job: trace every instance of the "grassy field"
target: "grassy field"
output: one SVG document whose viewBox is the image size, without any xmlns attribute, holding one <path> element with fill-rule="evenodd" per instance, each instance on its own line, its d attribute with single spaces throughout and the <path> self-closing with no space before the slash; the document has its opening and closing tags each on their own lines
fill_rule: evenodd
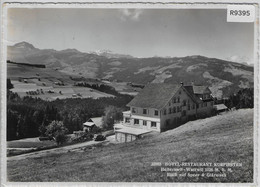
<svg viewBox="0 0 260 187">
<path fill-rule="evenodd" d="M 70 152 L 63 154 L 51 154 L 44 157 L 32 158 L 16 161 L 8 161 L 7 166 L 8 181 L 51 181 L 104 182 L 171 182 L 253 182 L 253 109 L 247 109 L 230 112 L 226 114 L 205 119 L 189 122 L 175 129 L 153 136 L 149 136 L 133 142 L 120 144 L 110 144 L 91 149 L 87 149 L 82 152 Z M 232 162 L 242 163 L 242 167 L 234 167 L 232 172 L 227 173 L 227 177 L 190 177 L 186 176 L 182 177 L 167 177 L 166 172 L 161 172 L 161 168 L 157 166 L 150 166 L 154 162 L 202 162 L 221 163 Z"/>
<path fill-rule="evenodd" d="M 7 142 L 7 147 L 10 148 L 37 148 L 49 146 L 53 146 L 56 145 L 54 141 L 40 141 L 39 138 L 27 138 L 25 139 L 10 141 Z"/>
<path fill-rule="evenodd" d="M 55 142 L 53 141 L 40 141 L 39 138 L 27 138 L 25 139 L 9 141 L 7 143 L 7 156 L 11 156 L 16 155 L 27 153 L 38 150 L 52 148 L 57 146 Z"/>
<path fill-rule="evenodd" d="M 29 95 L 32 97 L 38 97 L 45 100 L 54 100 L 58 98 L 61 99 L 79 97 L 72 94 L 80 94 L 82 98 L 91 98 L 96 99 L 102 97 L 114 97 L 113 95 L 102 92 L 85 87 L 74 87 L 74 81 L 70 79 L 70 75 L 54 70 L 50 68 L 37 68 L 14 64 L 8 64 L 7 77 L 11 79 L 11 83 L 12 83 L 14 87 L 11 91 L 18 93 L 20 97 L 29 96 L 25 92 L 40 90 L 42 89 L 44 93 L 42 93 L 35 95 Z M 58 82 L 63 82 L 66 86 L 61 86 L 54 84 Z M 49 90 L 53 91 L 55 93 L 48 93 Z M 26 82 L 23 80 L 26 79 Z"/>
</svg>

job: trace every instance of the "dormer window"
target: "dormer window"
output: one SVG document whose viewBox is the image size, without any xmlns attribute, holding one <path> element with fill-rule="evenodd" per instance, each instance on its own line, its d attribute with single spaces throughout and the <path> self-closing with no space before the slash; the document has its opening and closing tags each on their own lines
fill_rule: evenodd
<svg viewBox="0 0 260 187">
<path fill-rule="evenodd" d="M 155 110 L 154 113 L 155 116 L 158 116 L 158 110 Z"/>
<path fill-rule="evenodd" d="M 147 109 L 143 109 L 143 114 L 147 114 Z"/>
<path fill-rule="evenodd" d="M 132 113 L 136 113 L 136 108 L 132 108 Z"/>
</svg>

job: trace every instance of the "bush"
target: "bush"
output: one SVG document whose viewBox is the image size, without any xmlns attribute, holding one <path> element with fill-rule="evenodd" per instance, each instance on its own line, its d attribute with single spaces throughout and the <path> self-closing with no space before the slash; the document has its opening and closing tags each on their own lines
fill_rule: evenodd
<svg viewBox="0 0 260 187">
<path fill-rule="evenodd" d="M 71 141 L 75 143 L 83 142 L 92 140 L 94 136 L 92 135 L 94 134 L 87 133 L 83 133 L 83 134 L 77 137 L 72 139 Z"/>
</svg>

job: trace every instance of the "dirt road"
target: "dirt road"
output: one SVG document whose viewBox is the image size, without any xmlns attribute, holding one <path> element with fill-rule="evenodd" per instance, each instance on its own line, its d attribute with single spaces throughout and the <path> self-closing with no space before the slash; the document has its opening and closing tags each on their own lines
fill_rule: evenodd
<svg viewBox="0 0 260 187">
<path fill-rule="evenodd" d="M 20 155 L 15 156 L 7 157 L 7 161 L 16 160 L 20 160 L 28 158 L 32 158 L 39 157 L 50 154 L 57 154 L 70 151 L 76 151 L 78 149 L 82 149 L 82 148 L 91 146 L 99 144 L 107 143 L 111 142 L 108 140 L 104 140 L 106 141 L 97 142 L 99 141 L 90 141 L 82 143 L 74 144 L 75 145 L 70 145 L 62 147 L 45 150 L 39 151 L 34 152 Z"/>
</svg>

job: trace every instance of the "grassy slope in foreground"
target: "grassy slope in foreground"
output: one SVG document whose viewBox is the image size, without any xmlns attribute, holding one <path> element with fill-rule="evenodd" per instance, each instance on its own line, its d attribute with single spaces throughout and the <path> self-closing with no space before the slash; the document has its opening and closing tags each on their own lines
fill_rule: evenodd
<svg viewBox="0 0 260 187">
<path fill-rule="evenodd" d="M 220 116 L 189 122 L 178 128 L 150 137 L 125 144 L 109 145 L 87 150 L 83 152 L 69 152 L 65 154 L 51 154 L 48 156 L 37 158 L 32 158 L 16 161 L 8 161 L 8 177 L 9 181 L 83 181 L 89 182 L 98 181 L 112 181 L 161 182 L 190 182 L 194 181 L 203 182 L 253 182 L 253 109 L 245 109 L 234 111 Z M 151 167 L 151 162 L 210 162 L 214 163 L 225 162 L 238 162 L 243 164 L 243 167 L 232 168 L 234 173 L 228 173 L 226 178 L 211 178 L 196 177 L 192 178 L 184 177 L 167 177 L 165 172 L 161 172 L 159 167 Z"/>
</svg>

